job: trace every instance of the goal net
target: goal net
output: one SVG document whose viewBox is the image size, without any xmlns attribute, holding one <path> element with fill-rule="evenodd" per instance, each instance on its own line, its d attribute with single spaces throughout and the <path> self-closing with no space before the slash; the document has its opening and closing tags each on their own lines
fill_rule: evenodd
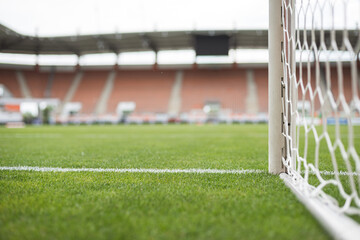
<svg viewBox="0 0 360 240">
<path fill-rule="evenodd" d="M 332 211 L 338 214 L 348 215 L 360 215 L 360 125 L 360 102 L 359 98 L 360 40 L 359 28 L 360 20 L 360 0 L 270 0 L 269 37 L 269 172 L 274 173 L 284 172 L 291 183 L 302 196 L 309 199 L 316 199 Z"/>
</svg>

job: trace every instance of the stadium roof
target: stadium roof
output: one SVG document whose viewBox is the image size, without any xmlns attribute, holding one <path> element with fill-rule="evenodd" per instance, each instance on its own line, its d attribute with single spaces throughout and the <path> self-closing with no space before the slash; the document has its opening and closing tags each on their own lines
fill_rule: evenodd
<svg viewBox="0 0 360 240">
<path fill-rule="evenodd" d="M 0 45 L 0 51 L 6 53 L 39 54 L 73 54 L 80 55 L 87 54 L 112 52 L 116 53 L 125 52 L 148 51 L 175 50 L 194 49 L 194 41 L 193 39 L 195 35 L 206 35 L 210 36 L 221 35 L 228 35 L 230 38 L 230 48 L 267 48 L 267 30 L 243 30 L 233 31 L 229 30 L 215 31 L 180 31 L 158 32 L 117 33 L 111 34 L 89 35 L 49 37 L 38 37 L 22 35 L 0 24 L 0 36 L 1 40 Z"/>
<path fill-rule="evenodd" d="M 257 49 L 266 49 L 268 44 L 268 34 L 267 30 L 239 30 L 191 31 L 146 32 L 126 33 L 117 33 L 109 34 L 47 37 L 37 37 L 20 34 L 0 24 L 0 52 L 7 53 L 36 54 L 74 54 L 79 55 L 99 53 L 115 53 L 145 51 L 178 50 L 195 49 L 194 36 L 199 35 L 215 36 L 216 35 L 226 35 L 230 37 L 230 48 Z M 357 31 L 350 31 L 349 34 L 350 41 L 355 45 L 358 40 L 358 35 Z M 335 32 L 339 44 L 342 40 L 342 31 Z M 320 32 L 316 32 L 317 40 Z"/>
</svg>

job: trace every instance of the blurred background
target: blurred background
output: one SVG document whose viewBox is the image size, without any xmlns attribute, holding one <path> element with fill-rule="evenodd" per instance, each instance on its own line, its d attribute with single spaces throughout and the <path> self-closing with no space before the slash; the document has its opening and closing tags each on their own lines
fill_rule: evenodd
<svg viewBox="0 0 360 240">
<path fill-rule="evenodd" d="M 2 0 L 0 4 L 0 123 L 20 126 L 24 123 L 38 124 L 97 123 L 157 123 L 180 122 L 188 123 L 223 122 L 229 123 L 250 122 L 267 122 L 267 96 L 268 92 L 267 73 L 268 52 L 267 48 L 268 0 L 238 1 L 234 0 L 214 1 L 204 0 L 192 1 L 188 0 L 178 1 L 161 0 L 103 1 L 50 1 Z M 348 8 L 349 16 L 359 17 L 358 1 L 349 1 Z M 346 22 L 342 17 L 336 20 L 336 28 L 342 29 Z M 344 90 L 352 92 L 349 80 Z M 343 16 L 341 7 L 338 16 Z M 324 25 L 331 27 L 332 21 Z M 346 27 L 356 29 L 357 25 Z M 347 21 L 351 24 L 359 21 Z"/>
</svg>

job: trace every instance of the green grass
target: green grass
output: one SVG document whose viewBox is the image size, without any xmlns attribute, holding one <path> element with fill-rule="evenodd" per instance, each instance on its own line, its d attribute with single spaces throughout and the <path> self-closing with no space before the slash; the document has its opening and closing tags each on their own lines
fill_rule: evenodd
<svg viewBox="0 0 360 240">
<path fill-rule="evenodd" d="M 264 173 L 258 174 L 191 174 L 116 173 L 53 173 L 0 171 L 0 239 L 290 239 L 326 239 L 330 238 L 278 177 Z M 10 129 L 0 128 L 0 166 L 79 167 L 126 168 L 181 168 L 254 169 L 267 170 L 267 125 L 206 125 L 202 126 L 188 125 L 146 125 L 144 126 L 86 126 L 52 127 L 30 127 L 23 129 Z"/>
<path fill-rule="evenodd" d="M 1 154 L 0 165 L 17 165 L 67 167 L 115 167 L 172 168 L 216 168 L 231 169 L 246 168 L 267 169 L 267 131 L 265 125 L 227 126 L 221 125 L 191 126 L 187 125 L 151 126 L 147 125 L 139 126 L 130 126 L 91 126 L 69 127 L 37 127 L 21 129 L 0 129 L 0 135 Z"/>
</svg>

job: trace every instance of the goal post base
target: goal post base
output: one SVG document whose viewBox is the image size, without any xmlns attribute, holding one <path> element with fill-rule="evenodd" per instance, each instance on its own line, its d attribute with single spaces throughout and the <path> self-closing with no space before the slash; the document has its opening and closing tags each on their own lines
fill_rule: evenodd
<svg viewBox="0 0 360 240">
<path fill-rule="evenodd" d="M 293 179 L 289 175 L 285 173 L 281 173 L 280 177 L 296 196 L 298 199 L 310 212 L 319 222 L 331 236 L 335 239 L 348 240 L 352 240 L 359 239 L 360 233 L 360 225 L 349 217 L 343 214 L 336 212 L 332 209 L 322 203 L 319 199 L 315 198 L 311 198 L 307 196 L 300 190 L 298 185 L 294 183 Z"/>
</svg>

